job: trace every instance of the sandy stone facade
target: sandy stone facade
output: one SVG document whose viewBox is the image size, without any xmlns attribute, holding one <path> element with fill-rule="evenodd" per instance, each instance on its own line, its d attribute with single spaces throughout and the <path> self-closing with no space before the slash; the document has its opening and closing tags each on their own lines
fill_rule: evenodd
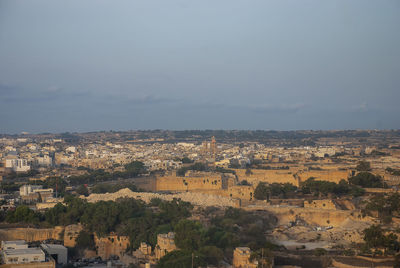
<svg viewBox="0 0 400 268">
<path fill-rule="evenodd" d="M 159 259 L 166 255 L 168 253 L 172 251 L 177 249 L 174 239 L 175 237 L 175 233 L 171 232 L 167 233 L 169 234 L 158 234 L 157 237 L 157 246 L 156 244 L 155 251 L 156 259 Z"/>
<path fill-rule="evenodd" d="M 95 234 L 95 243 L 97 250 L 97 255 L 101 257 L 103 259 L 107 259 L 111 257 L 112 255 L 121 257 L 129 246 L 129 237 L 127 236 L 119 236 L 115 234 L 111 234 L 111 235 L 104 237 L 99 238 Z"/>
<path fill-rule="evenodd" d="M 321 200 L 316 200 L 304 201 L 304 208 L 315 208 L 320 209 L 335 210 L 337 209 L 337 205 L 336 204 L 333 200 L 329 199 L 325 199 Z"/>
<path fill-rule="evenodd" d="M 251 262 L 250 260 L 251 252 L 250 248 L 246 247 L 238 247 L 234 250 L 233 257 L 233 267 L 236 268 L 257 268 L 258 264 L 257 262 Z"/>
<path fill-rule="evenodd" d="M 215 190 L 223 188 L 223 179 L 218 175 L 213 174 L 213 175 L 203 174 L 205 175 L 182 177 L 178 177 L 174 175 L 166 176 L 162 177 L 158 177 L 156 183 L 156 191 L 182 191 L 205 190 Z"/>
<path fill-rule="evenodd" d="M 69 247 L 74 247 L 76 243 L 76 239 L 83 228 L 84 227 L 80 224 L 72 224 L 74 225 L 69 225 L 65 227 L 64 234 L 64 246 Z"/>
<path fill-rule="evenodd" d="M 13 240 L 24 240 L 28 242 L 37 241 L 41 241 L 49 239 L 55 239 L 57 240 L 62 239 L 62 234 L 65 228 L 58 226 L 54 228 L 39 229 L 33 228 L 16 228 L 4 229 L 0 229 L 0 240 L 6 241 Z"/>
</svg>

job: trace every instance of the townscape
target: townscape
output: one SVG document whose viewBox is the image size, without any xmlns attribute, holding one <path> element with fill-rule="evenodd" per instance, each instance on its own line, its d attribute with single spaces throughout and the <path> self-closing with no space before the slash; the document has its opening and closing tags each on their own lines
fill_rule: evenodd
<svg viewBox="0 0 400 268">
<path fill-rule="evenodd" d="M 82 133 L 0 135 L 0 147 L 1 209 L 0 213 L 1 267 L 171 267 L 223 267 L 246 268 L 269 267 L 398 267 L 400 263 L 400 193 L 400 130 L 294 131 L 230 131 L 204 130 L 182 131 L 150 130 L 146 131 L 109 131 Z"/>
</svg>

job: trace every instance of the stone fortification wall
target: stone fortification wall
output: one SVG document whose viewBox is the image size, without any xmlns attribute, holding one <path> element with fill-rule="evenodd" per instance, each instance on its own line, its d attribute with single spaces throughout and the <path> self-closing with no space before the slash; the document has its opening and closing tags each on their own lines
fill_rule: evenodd
<svg viewBox="0 0 400 268">
<path fill-rule="evenodd" d="M 69 247 L 74 247 L 76 243 L 76 239 L 83 228 L 84 227 L 80 224 L 73 224 L 65 227 L 64 234 L 64 246 Z"/>
<path fill-rule="evenodd" d="M 228 189 L 212 190 L 199 190 L 194 192 L 200 192 L 209 195 L 213 195 L 230 198 L 236 199 L 240 199 L 242 201 L 250 201 L 254 200 L 254 186 L 247 186 L 238 185 L 234 186 L 230 186 Z"/>
<path fill-rule="evenodd" d="M 55 239 L 57 240 L 62 239 L 62 234 L 65 228 L 57 226 L 58 227 L 52 228 L 41 229 L 31 228 L 16 228 L 4 229 L 0 229 L 0 240 L 25 240 L 28 242 L 37 241 L 41 241 L 49 239 Z"/>
<path fill-rule="evenodd" d="M 394 259 L 392 258 L 377 259 L 375 258 L 368 258 L 360 256 L 355 256 L 357 257 L 338 257 L 332 258 L 332 266 L 338 268 L 356 268 L 367 267 L 386 268 L 393 267 L 394 263 Z"/>
<path fill-rule="evenodd" d="M 135 178 L 133 182 L 137 187 L 146 191 L 156 191 L 156 184 L 157 178 L 155 177 L 138 177 L 140 178 Z"/>
<path fill-rule="evenodd" d="M 100 237 L 100 238 L 95 235 L 95 242 L 97 249 L 97 255 L 101 257 L 103 260 L 109 258 L 113 255 L 121 257 L 123 256 L 126 250 L 129 246 L 129 238 L 126 236 L 120 236 L 113 234 L 110 235 L 106 237 Z"/>
<path fill-rule="evenodd" d="M 255 198 L 253 198 L 254 194 L 254 187 L 252 186 L 242 186 L 236 185 L 238 186 L 234 186 L 230 187 L 225 191 L 227 196 L 234 198 L 238 198 L 242 200 L 246 200 L 251 201 Z"/>
<path fill-rule="evenodd" d="M 301 219 L 305 222 L 311 225 L 324 226 L 330 225 L 334 227 L 342 226 L 345 222 L 349 220 L 361 222 L 372 222 L 372 217 L 367 217 L 363 218 L 360 211 L 340 210 L 324 210 L 313 208 L 291 207 L 283 207 L 269 206 L 259 207 L 256 206 L 252 207 L 247 207 L 243 209 L 248 210 L 258 210 L 262 209 L 268 211 L 272 213 L 277 217 L 279 225 L 286 225 L 299 219 Z"/>
<path fill-rule="evenodd" d="M 306 180 L 311 177 L 313 177 L 317 180 L 328 181 L 338 183 L 343 179 L 347 180 L 350 175 L 351 174 L 349 170 L 312 170 L 310 171 L 305 171 L 297 173 L 298 176 L 301 182 L 305 181 Z"/>
<path fill-rule="evenodd" d="M 334 202 L 336 203 L 337 207 L 343 210 L 355 210 L 356 208 L 354 203 L 349 200 L 345 199 L 335 199 Z"/>
<path fill-rule="evenodd" d="M 168 253 L 177 249 L 174 239 L 175 237 L 175 233 L 171 232 L 167 233 L 169 234 L 158 234 L 157 237 L 157 244 L 155 248 L 155 255 L 156 259 L 159 259 L 166 255 Z"/>
<path fill-rule="evenodd" d="M 213 190 L 222 189 L 223 182 L 221 176 L 212 176 L 190 177 L 179 177 L 172 175 L 171 176 L 157 177 L 156 186 L 156 191 L 180 191 L 203 190 Z"/>
<path fill-rule="evenodd" d="M 299 186 L 299 180 L 294 176 L 297 170 L 271 170 L 253 169 L 251 170 L 252 174 L 246 175 L 246 169 L 234 169 L 239 179 L 239 181 L 246 180 L 255 186 L 260 182 L 273 183 L 290 183 L 296 186 Z"/>
<path fill-rule="evenodd" d="M 320 170 L 302 171 L 298 169 L 292 168 L 288 170 L 269 170 L 253 169 L 251 170 L 252 174 L 246 175 L 246 169 L 234 169 L 239 179 L 239 181 L 246 180 L 256 186 L 259 182 L 274 183 L 290 183 L 296 186 L 299 186 L 301 182 L 306 180 L 311 177 L 321 180 L 333 182 L 337 183 L 343 179 L 347 180 L 351 172 L 347 170 L 335 170 L 331 169 L 327 170 Z"/>
<path fill-rule="evenodd" d="M 334 210 L 338 209 L 335 202 L 333 200 L 327 199 L 323 199 L 325 200 L 314 200 L 304 201 L 304 208 L 314 208 L 321 209 Z"/>
<path fill-rule="evenodd" d="M 130 189 L 126 188 L 115 193 L 99 194 L 92 194 L 87 197 L 81 197 L 88 200 L 88 202 L 108 201 L 110 200 L 114 201 L 120 198 L 133 198 L 142 200 L 148 204 L 153 198 L 158 198 L 163 200 L 170 201 L 175 198 L 183 201 L 192 203 L 193 205 L 206 206 L 210 206 L 225 207 L 230 206 L 235 207 L 240 206 L 240 202 L 237 199 L 220 196 L 213 195 L 200 193 L 187 192 L 183 192 L 174 194 L 164 194 L 141 192 L 132 192 Z"/>
</svg>

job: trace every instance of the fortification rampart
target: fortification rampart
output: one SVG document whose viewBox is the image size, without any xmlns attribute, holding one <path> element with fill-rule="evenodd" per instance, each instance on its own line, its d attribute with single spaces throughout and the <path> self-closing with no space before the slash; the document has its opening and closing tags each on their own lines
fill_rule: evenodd
<svg viewBox="0 0 400 268">
<path fill-rule="evenodd" d="M 313 170 L 309 171 L 305 171 L 296 173 L 300 180 L 301 183 L 311 177 L 313 177 L 317 180 L 335 182 L 335 183 L 339 183 L 342 179 L 347 180 L 351 173 L 347 170 Z"/>
<path fill-rule="evenodd" d="M 272 170 L 252 169 L 250 174 L 246 174 L 246 169 L 234 169 L 240 181 L 242 180 L 246 180 L 256 186 L 259 182 L 274 183 L 290 183 L 296 186 L 299 186 L 301 182 L 306 180 L 312 176 L 318 180 L 328 181 L 337 183 L 343 179 L 347 180 L 350 175 L 350 171 L 346 170 L 335 170 L 331 169 L 327 170 L 319 170 L 303 171 L 298 169 L 280 170 Z"/>
<path fill-rule="evenodd" d="M 241 201 L 250 201 L 254 200 L 254 188 L 253 186 L 235 185 L 237 186 L 232 186 L 227 189 L 211 190 L 198 190 L 193 192 L 198 192 L 203 193 L 209 195 L 214 195 L 231 198 L 243 200 Z"/>
<path fill-rule="evenodd" d="M 349 211 L 351 210 L 323 210 L 315 208 L 291 207 L 285 207 L 267 206 L 259 207 L 253 206 L 255 207 L 245 207 L 244 210 L 264 210 L 268 211 L 272 213 L 277 217 L 279 225 L 286 225 L 299 219 L 301 219 L 305 222 L 311 225 L 326 226 L 330 225 L 334 227 L 338 227 L 343 225 L 346 220 L 359 221 L 372 222 L 372 217 L 362 217 L 361 212 L 357 210 Z"/>
<path fill-rule="evenodd" d="M 340 256 L 342 257 L 336 257 L 332 258 L 332 265 L 333 267 L 342 268 L 354 268 L 369 267 L 384 268 L 388 268 L 393 267 L 394 263 L 394 258 L 370 258 L 361 256 L 351 257 L 346 257 Z"/>
<path fill-rule="evenodd" d="M 314 200 L 304 201 L 304 208 L 314 208 L 319 209 L 336 210 L 337 208 L 337 207 L 334 201 L 329 199 L 324 199 L 322 200 Z"/>
<path fill-rule="evenodd" d="M 156 184 L 156 191 L 182 191 L 203 190 L 213 190 L 222 189 L 223 183 L 221 176 L 212 176 L 190 177 L 178 177 L 173 175 L 171 176 L 157 177 Z"/>
<path fill-rule="evenodd" d="M 64 234 L 64 246 L 69 247 L 74 247 L 76 243 L 76 239 L 83 228 L 84 227 L 80 224 L 73 224 L 65 227 Z"/>
<path fill-rule="evenodd" d="M 64 228 L 60 226 L 53 228 L 40 229 L 32 228 L 16 228 L 4 229 L 0 229 L 0 240 L 25 240 L 28 242 L 37 241 L 41 241 L 51 239 L 59 240 L 63 238 L 62 235 Z"/>
<path fill-rule="evenodd" d="M 95 242 L 97 249 L 97 255 L 101 257 L 103 259 L 107 259 L 111 256 L 113 255 L 121 257 L 129 246 L 129 237 L 125 236 L 120 236 L 113 234 L 110 235 L 105 237 L 100 237 L 100 238 L 95 235 Z"/>
<path fill-rule="evenodd" d="M 239 181 L 246 180 L 250 183 L 256 186 L 259 182 L 274 183 L 290 183 L 296 186 L 299 186 L 299 180 L 295 176 L 296 170 L 270 170 L 252 169 L 250 174 L 246 175 L 246 170 L 242 169 L 234 169 L 239 179 Z"/>
</svg>

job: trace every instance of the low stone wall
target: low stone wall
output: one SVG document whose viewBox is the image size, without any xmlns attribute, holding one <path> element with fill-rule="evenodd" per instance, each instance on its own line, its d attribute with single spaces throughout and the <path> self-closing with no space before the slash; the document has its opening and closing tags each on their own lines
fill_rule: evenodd
<svg viewBox="0 0 400 268">
<path fill-rule="evenodd" d="M 387 189 L 383 188 L 364 188 L 365 192 L 368 193 L 394 193 L 395 191 L 394 189 L 390 188 Z"/>
<path fill-rule="evenodd" d="M 340 257 L 332 258 L 332 266 L 338 268 L 358 268 L 365 267 L 386 268 L 392 268 L 394 264 L 394 259 L 392 258 L 370 258 L 361 256 L 358 256 L 354 257 Z"/>
</svg>

